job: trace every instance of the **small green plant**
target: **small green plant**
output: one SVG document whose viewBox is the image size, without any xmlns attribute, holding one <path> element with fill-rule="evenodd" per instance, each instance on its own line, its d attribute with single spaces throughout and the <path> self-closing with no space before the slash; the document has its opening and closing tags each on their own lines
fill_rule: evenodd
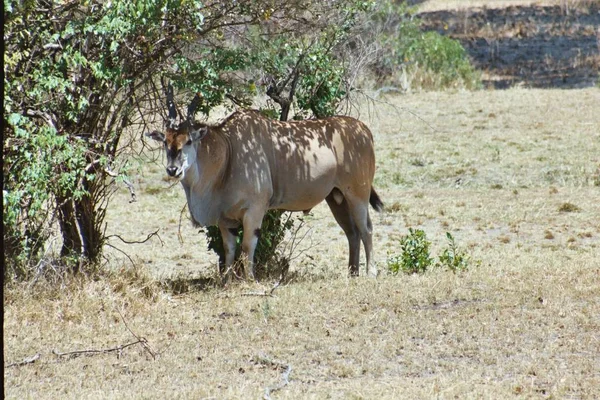
<svg viewBox="0 0 600 400">
<path fill-rule="evenodd" d="M 278 259 L 277 248 L 284 238 L 287 232 L 292 230 L 295 219 L 288 212 L 285 216 L 283 211 L 277 210 L 270 210 L 265 214 L 261 228 L 261 234 L 255 252 L 255 272 L 258 279 L 269 276 L 270 272 L 274 272 L 286 262 L 285 257 Z M 219 257 L 219 261 L 222 273 L 224 270 L 225 254 L 222 237 L 217 226 L 209 226 L 204 230 L 207 236 L 208 244 L 208 249 L 214 251 Z M 239 227 L 237 234 L 237 246 L 236 259 L 239 257 L 241 244 L 243 236 L 243 228 Z"/>
<path fill-rule="evenodd" d="M 265 298 L 265 299 L 262 306 L 262 314 L 265 321 L 269 320 L 272 315 L 272 309 L 269 302 L 267 298 Z"/>
<path fill-rule="evenodd" d="M 453 236 L 448 232 L 446 232 L 446 236 L 448 241 L 448 247 L 444 250 L 439 258 L 439 266 L 446 268 L 454 273 L 467 270 L 471 262 L 471 257 L 463 250 L 459 249 L 457 245 Z"/>
<path fill-rule="evenodd" d="M 566 202 L 559 206 L 558 211 L 562 213 L 573 212 L 577 212 L 581 211 L 581 208 L 578 206 L 574 204 L 567 202 Z"/>
<path fill-rule="evenodd" d="M 400 271 L 409 274 L 420 273 L 424 272 L 433 265 L 433 260 L 430 256 L 430 251 L 429 249 L 430 243 L 427 239 L 424 230 L 409 228 L 409 234 L 402 237 L 400 243 L 402 251 L 401 255 L 397 255 L 393 256 L 388 259 L 388 268 L 391 273 L 396 274 Z"/>
</svg>

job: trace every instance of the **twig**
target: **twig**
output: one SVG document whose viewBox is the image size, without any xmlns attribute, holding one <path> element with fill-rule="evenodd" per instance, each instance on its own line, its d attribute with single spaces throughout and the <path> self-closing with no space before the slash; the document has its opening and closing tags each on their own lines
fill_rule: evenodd
<svg viewBox="0 0 600 400">
<path fill-rule="evenodd" d="M 157 359 L 156 358 L 156 354 L 150 347 L 148 343 L 146 338 L 142 337 L 139 336 L 130 329 L 124 317 L 118 308 L 117 311 L 121 317 L 127 329 L 142 345 L 147 352 L 152 356 L 153 360 Z"/>
<path fill-rule="evenodd" d="M 160 229 L 157 229 L 157 230 L 147 235 L 147 238 L 141 241 L 131 241 L 123 239 L 120 235 L 115 234 L 107 236 L 106 239 L 111 239 L 109 238 L 115 237 L 123 242 L 123 243 L 128 244 L 141 244 L 145 243 L 153 237 L 156 236 L 160 241 L 163 246 L 164 246 L 164 242 L 163 241 L 158 234 L 158 233 Z"/>
<path fill-rule="evenodd" d="M 181 245 L 182 243 L 183 245 L 183 237 L 181 233 L 181 225 L 183 213 L 185 209 L 187 206 L 187 201 L 182 208 L 180 212 L 179 222 L 178 229 L 178 239 Z"/>
<path fill-rule="evenodd" d="M 51 115 L 47 113 L 38 110 L 28 109 L 27 109 L 25 113 L 25 115 L 42 119 L 48 125 L 55 130 L 57 130 L 56 127 L 55 123 Z"/>
<path fill-rule="evenodd" d="M 157 359 L 156 358 L 156 354 L 150 347 L 146 338 L 139 336 L 132 331 L 129 327 L 124 317 L 118 308 L 117 311 L 121 317 L 124 324 L 128 331 L 137 339 L 136 341 L 120 345 L 115 347 L 104 349 L 91 349 L 79 350 L 67 352 L 59 352 L 56 350 L 52 350 L 52 353 L 59 357 L 76 357 L 81 355 L 85 355 L 104 354 L 112 352 L 118 352 L 119 356 L 123 350 L 129 347 L 133 346 L 137 344 L 141 344 L 144 349 L 152 356 L 153 360 Z"/>
<path fill-rule="evenodd" d="M 290 364 L 274 360 L 271 359 L 265 356 L 260 356 L 256 357 L 253 357 L 250 361 L 256 364 L 281 370 L 283 370 L 281 382 L 277 385 L 272 387 L 265 387 L 265 393 L 263 397 L 265 400 L 269 400 L 271 399 L 270 395 L 275 392 L 282 389 L 289 384 L 289 377 L 292 371 L 292 367 Z"/>
<path fill-rule="evenodd" d="M 270 394 L 274 392 L 282 389 L 289 384 L 289 375 L 291 374 L 292 370 L 292 369 L 291 365 L 287 365 L 286 369 L 285 370 L 282 374 L 282 381 L 277 386 L 273 387 L 269 387 L 265 388 L 265 393 L 264 397 L 266 400 L 270 400 Z"/>
<path fill-rule="evenodd" d="M 40 358 L 40 354 L 38 353 L 30 357 L 25 358 L 21 361 L 20 362 L 16 362 L 6 365 L 5 368 L 9 368 L 17 366 L 21 366 L 34 363 L 36 361 Z"/>
<path fill-rule="evenodd" d="M 52 353 L 60 357 L 67 357 L 74 356 L 76 357 L 80 355 L 89 354 L 103 354 L 112 352 L 116 351 L 120 354 L 122 350 L 126 348 L 144 342 L 141 340 L 137 340 L 137 341 L 117 346 L 112 348 L 102 349 L 93 349 L 79 350 L 67 352 L 59 352 L 56 350 L 52 350 Z"/>
<path fill-rule="evenodd" d="M 132 183 L 128 180 L 124 178 L 123 178 L 122 182 L 126 185 L 130 193 L 131 198 L 129 202 L 130 203 L 136 202 L 137 200 L 135 189 Z M 118 177 L 118 174 L 114 172 L 108 168 L 105 168 L 105 173 L 114 178 Z"/>
<path fill-rule="evenodd" d="M 104 245 L 108 246 L 118 251 L 127 257 L 133 266 L 135 267 L 136 264 L 135 263 L 131 257 L 124 251 L 113 245 L 105 242 Z"/>
<path fill-rule="evenodd" d="M 377 103 L 385 105 L 390 106 L 397 111 L 404 111 L 410 114 L 419 120 L 424 123 L 434 132 L 438 132 L 431 124 L 414 112 L 408 109 L 394 105 L 389 102 L 380 100 L 373 96 L 368 95 L 368 94 L 361 90 L 358 91 L 360 93 L 373 103 Z M 376 97 L 378 94 L 376 92 Z"/>
</svg>

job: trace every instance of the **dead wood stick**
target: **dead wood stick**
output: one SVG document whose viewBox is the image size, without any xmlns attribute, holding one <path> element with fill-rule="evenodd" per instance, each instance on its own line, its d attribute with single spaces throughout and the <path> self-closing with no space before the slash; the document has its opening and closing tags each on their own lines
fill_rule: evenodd
<svg viewBox="0 0 600 400">
<path fill-rule="evenodd" d="M 292 371 L 291 365 L 283 362 L 272 360 L 264 356 L 260 356 L 258 357 L 254 357 L 250 360 L 256 364 L 273 367 L 280 370 L 283 369 L 281 382 L 277 385 L 272 387 L 265 387 L 265 393 L 263 397 L 265 400 L 269 400 L 271 399 L 270 395 L 275 392 L 282 389 L 289 384 L 289 377 Z"/>
<path fill-rule="evenodd" d="M 275 392 L 282 389 L 289 384 L 289 375 L 291 374 L 292 370 L 292 369 L 291 365 L 287 365 L 286 369 L 285 370 L 282 374 L 282 380 L 277 386 L 265 388 L 265 394 L 264 396 L 265 400 L 269 400 L 271 399 L 270 395 Z"/>
<path fill-rule="evenodd" d="M 118 351 L 116 352 L 120 352 L 124 349 L 131 346 L 141 343 L 146 339 L 142 338 L 144 340 L 137 340 L 137 341 L 121 345 L 112 348 L 102 349 L 91 349 L 79 350 L 67 352 L 59 352 L 56 350 L 52 350 L 52 353 L 60 357 L 77 356 L 87 354 L 103 354 Z"/>
<path fill-rule="evenodd" d="M 141 240 L 139 241 L 131 240 L 127 240 L 123 238 L 119 235 L 117 234 L 109 235 L 104 238 L 109 239 L 113 237 L 114 237 L 122 241 L 123 243 L 128 244 L 143 244 L 150 240 L 151 238 L 155 236 L 158 238 L 162 245 L 164 245 L 163 241 L 158 233 L 160 229 L 160 228 L 155 231 L 147 235 L 146 239 Z"/>
<path fill-rule="evenodd" d="M 137 200 L 135 189 L 133 185 L 130 181 L 125 178 L 123 178 L 123 182 L 127 187 L 130 193 L 131 198 L 129 202 L 130 203 L 136 202 Z M 105 168 L 105 172 L 110 176 L 114 178 L 118 177 L 119 175 L 111 170 L 109 167 Z"/>
<path fill-rule="evenodd" d="M 6 365 L 5 369 L 6 368 L 8 368 L 17 366 L 21 366 L 34 363 L 34 362 L 40 358 L 40 354 L 38 353 L 30 357 L 25 358 L 21 361 L 20 362 L 16 362 Z"/>
<path fill-rule="evenodd" d="M 136 341 L 120 345 L 115 347 L 104 349 L 91 349 L 79 350 L 67 352 L 59 352 L 53 349 L 52 353 L 59 357 L 63 357 L 76 356 L 88 354 L 88 355 L 99 354 L 104 354 L 112 352 L 118 352 L 119 354 L 125 349 L 134 345 L 141 344 L 145 351 L 149 353 L 155 361 L 156 357 L 156 354 L 151 348 L 148 343 L 147 339 L 136 334 L 130 329 L 124 317 L 118 308 L 117 311 L 121 317 L 125 326 L 130 333 L 137 339 Z"/>
<path fill-rule="evenodd" d="M 150 347 L 148 343 L 146 338 L 138 336 L 138 335 L 131 330 L 122 314 L 118 308 L 117 310 L 121 317 L 127 329 L 138 341 L 142 346 L 151 356 L 154 361 L 156 358 L 156 354 Z"/>
</svg>

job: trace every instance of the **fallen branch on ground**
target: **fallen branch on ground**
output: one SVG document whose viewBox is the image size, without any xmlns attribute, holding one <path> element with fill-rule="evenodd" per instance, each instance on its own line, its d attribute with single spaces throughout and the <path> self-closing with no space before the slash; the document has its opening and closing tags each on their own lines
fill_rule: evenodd
<svg viewBox="0 0 600 400">
<path fill-rule="evenodd" d="M 128 343 L 114 347 L 105 349 L 91 349 L 79 350 L 67 352 L 59 352 L 55 350 L 52 350 L 52 353 L 59 357 L 76 357 L 82 355 L 104 354 L 113 352 L 117 352 L 119 357 L 120 357 L 122 351 L 127 348 L 133 346 L 137 344 L 141 344 L 145 351 L 149 353 L 154 361 L 156 358 L 156 354 L 151 348 L 148 343 L 147 339 L 136 334 L 130 329 L 124 317 L 118 308 L 117 311 L 121 317 L 126 328 L 137 340 L 133 342 Z"/>
<path fill-rule="evenodd" d="M 6 365 L 5 369 L 6 368 L 8 368 L 17 366 L 21 366 L 34 363 L 34 362 L 40 358 L 40 354 L 38 353 L 30 357 L 25 358 L 21 361 L 20 362 L 16 362 Z"/>
<path fill-rule="evenodd" d="M 60 357 L 69 357 L 71 356 L 76 357 L 81 355 L 90 354 L 88 355 L 97 354 L 103 354 L 113 352 L 118 352 L 120 356 L 120 354 L 125 348 L 141 343 L 145 343 L 145 339 L 141 340 L 137 340 L 137 341 L 121 345 L 112 348 L 102 349 L 91 349 L 79 350 L 67 352 L 59 352 L 56 350 L 52 350 L 52 353 Z"/>
<path fill-rule="evenodd" d="M 292 371 L 291 365 L 286 363 L 270 359 L 264 356 L 256 356 L 258 357 L 253 357 L 250 361 L 257 364 L 277 369 L 278 370 L 283 370 L 281 382 L 277 385 L 272 387 L 265 387 L 265 393 L 263 397 L 265 400 L 269 400 L 271 399 L 270 395 L 275 392 L 282 389 L 289 384 L 289 376 Z"/>
<path fill-rule="evenodd" d="M 148 343 L 146 338 L 142 337 L 139 336 L 130 329 L 124 317 L 121 312 L 117 309 L 128 331 L 137 339 L 138 339 L 138 342 L 142 344 L 143 347 L 152 357 L 154 361 L 156 358 L 156 354 L 150 347 Z"/>
</svg>

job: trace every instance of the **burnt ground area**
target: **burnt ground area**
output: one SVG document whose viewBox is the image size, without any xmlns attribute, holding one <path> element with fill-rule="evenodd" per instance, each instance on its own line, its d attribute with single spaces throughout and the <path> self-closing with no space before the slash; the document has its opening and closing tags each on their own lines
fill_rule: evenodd
<svg viewBox="0 0 600 400">
<path fill-rule="evenodd" d="M 563 88 L 582 88 L 597 85 L 600 66 L 600 4 L 591 4 L 587 6 L 568 10 L 560 6 L 513 6 L 502 9 L 472 9 L 428 12 L 419 14 L 425 30 L 433 30 L 460 41 L 469 54 L 472 61 L 477 68 L 483 71 L 483 83 L 488 87 L 505 88 L 517 85 L 538 88 L 558 87 Z"/>
</svg>

